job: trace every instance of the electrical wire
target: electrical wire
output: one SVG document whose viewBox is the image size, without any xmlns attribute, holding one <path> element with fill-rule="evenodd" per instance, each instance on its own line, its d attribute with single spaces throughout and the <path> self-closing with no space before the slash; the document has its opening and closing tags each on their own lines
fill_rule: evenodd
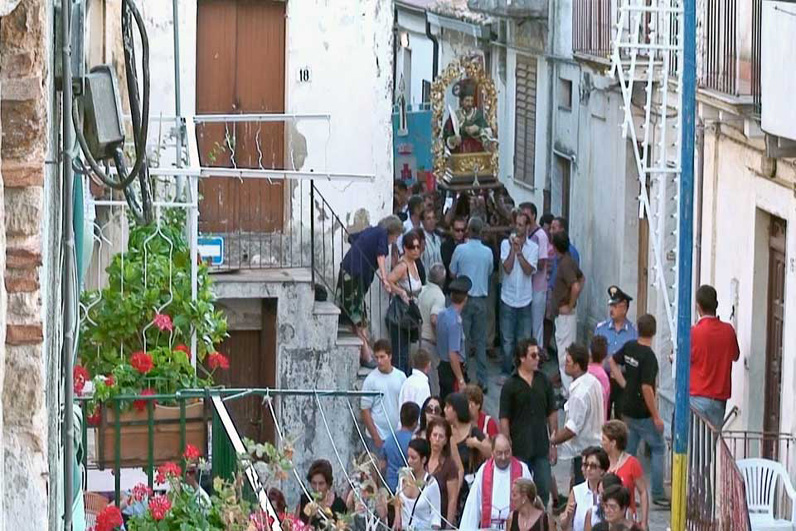
<svg viewBox="0 0 796 531">
<path fill-rule="evenodd" d="M 121 21 L 126 77 L 132 121 L 135 150 L 135 161 L 132 168 L 128 173 L 121 147 L 117 147 L 112 155 L 119 177 L 118 181 L 102 169 L 91 153 L 81 127 L 75 127 L 76 138 L 80 146 L 89 169 L 88 173 L 98 178 L 105 185 L 116 190 L 123 190 L 126 199 L 137 220 L 142 223 L 149 223 L 152 219 L 152 201 L 149 183 L 149 175 L 146 157 L 146 143 L 148 131 L 150 96 L 149 42 L 143 18 L 133 0 L 122 0 Z M 142 47 L 142 67 L 143 103 L 140 99 L 136 66 L 135 46 L 132 26 L 134 20 L 139 33 Z M 72 116 L 75 124 L 81 123 L 79 108 L 80 99 L 75 97 L 75 104 L 72 108 Z M 139 204 L 131 185 L 138 178 L 142 203 Z"/>
</svg>

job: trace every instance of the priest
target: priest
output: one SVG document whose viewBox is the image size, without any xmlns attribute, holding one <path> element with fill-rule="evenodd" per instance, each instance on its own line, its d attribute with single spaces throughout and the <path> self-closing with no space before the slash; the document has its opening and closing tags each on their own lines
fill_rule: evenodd
<svg viewBox="0 0 796 531">
<path fill-rule="evenodd" d="M 533 479 L 526 464 L 513 457 L 510 440 L 503 434 L 499 434 L 494 438 L 492 457 L 481 466 L 477 472 L 467 498 L 460 525 L 462 531 L 468 531 L 482 529 L 503 529 L 510 513 L 514 508 L 510 502 L 511 485 L 519 478 Z"/>
</svg>

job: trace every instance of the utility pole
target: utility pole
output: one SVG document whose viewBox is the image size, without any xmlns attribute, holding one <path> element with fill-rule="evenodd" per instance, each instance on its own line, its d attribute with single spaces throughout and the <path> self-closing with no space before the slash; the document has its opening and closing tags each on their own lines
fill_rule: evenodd
<svg viewBox="0 0 796 531">
<path fill-rule="evenodd" d="M 682 89 L 681 170 L 679 186 L 678 262 L 677 352 L 676 361 L 674 442 L 671 531 L 684 531 L 686 527 L 687 483 L 687 461 L 690 411 L 689 400 L 690 365 L 690 339 L 692 296 L 693 211 L 696 92 L 696 0 L 683 0 L 683 30 L 680 41 L 683 47 Z"/>
</svg>

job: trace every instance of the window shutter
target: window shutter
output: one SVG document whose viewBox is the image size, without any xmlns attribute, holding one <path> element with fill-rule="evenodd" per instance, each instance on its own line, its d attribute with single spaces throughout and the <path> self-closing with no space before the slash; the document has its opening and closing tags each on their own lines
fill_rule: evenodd
<svg viewBox="0 0 796 531">
<path fill-rule="evenodd" d="M 531 186 L 535 185 L 534 165 L 535 155 L 535 129 L 537 62 L 537 58 L 518 55 L 516 63 L 515 124 L 514 179 Z"/>
</svg>

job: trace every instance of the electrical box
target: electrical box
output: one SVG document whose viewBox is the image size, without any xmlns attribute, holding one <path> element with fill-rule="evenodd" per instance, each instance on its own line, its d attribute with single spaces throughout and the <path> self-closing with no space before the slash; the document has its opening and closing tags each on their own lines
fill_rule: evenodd
<svg viewBox="0 0 796 531">
<path fill-rule="evenodd" d="M 80 98 L 84 112 L 83 125 L 83 133 L 92 156 L 97 160 L 111 159 L 117 148 L 121 148 L 124 142 L 124 132 L 118 87 L 114 71 L 110 65 L 100 65 L 93 68 L 85 78 L 85 92 Z"/>
<path fill-rule="evenodd" d="M 73 1 L 63 0 L 56 4 L 54 11 L 55 31 L 55 64 L 54 73 L 55 83 L 58 90 L 62 90 L 62 64 L 61 57 L 62 43 L 61 10 L 64 2 L 71 3 L 72 8 L 71 19 L 71 64 L 73 88 L 76 95 L 82 93 L 83 81 L 85 74 L 84 52 L 85 40 L 85 3 L 81 0 Z"/>
</svg>

